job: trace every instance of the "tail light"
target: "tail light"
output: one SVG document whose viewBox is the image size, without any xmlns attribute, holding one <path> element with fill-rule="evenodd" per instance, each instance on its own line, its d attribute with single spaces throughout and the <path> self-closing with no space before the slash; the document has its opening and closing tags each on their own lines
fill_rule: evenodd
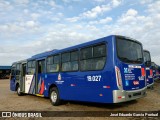
<svg viewBox="0 0 160 120">
<path fill-rule="evenodd" d="M 115 67 L 116 79 L 118 88 L 121 89 L 122 89 L 123 86 L 122 83 L 121 73 L 118 67 L 116 65 Z"/>
<path fill-rule="evenodd" d="M 153 76 L 153 72 L 151 68 L 150 71 L 150 76 Z"/>
<path fill-rule="evenodd" d="M 141 68 L 141 72 L 142 76 L 145 76 L 145 68 Z"/>
</svg>

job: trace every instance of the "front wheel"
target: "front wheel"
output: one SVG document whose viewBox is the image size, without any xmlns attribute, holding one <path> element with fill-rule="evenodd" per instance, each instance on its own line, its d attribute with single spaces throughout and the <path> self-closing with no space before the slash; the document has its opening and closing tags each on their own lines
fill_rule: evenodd
<svg viewBox="0 0 160 120">
<path fill-rule="evenodd" d="M 50 99 L 51 103 L 53 106 L 57 106 L 60 105 L 61 101 L 59 95 L 58 89 L 55 87 L 54 87 L 50 89 Z"/>
<path fill-rule="evenodd" d="M 18 96 L 22 96 L 23 95 L 21 91 L 20 90 L 20 86 L 18 84 L 17 89 L 17 94 Z"/>
</svg>

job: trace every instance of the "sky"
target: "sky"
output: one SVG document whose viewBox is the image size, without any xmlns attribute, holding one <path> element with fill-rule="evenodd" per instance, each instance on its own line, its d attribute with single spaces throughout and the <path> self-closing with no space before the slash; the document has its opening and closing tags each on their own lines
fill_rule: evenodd
<svg viewBox="0 0 160 120">
<path fill-rule="evenodd" d="M 160 0 L 0 0 L 0 65 L 10 65 L 14 62 L 28 58 L 35 54 L 54 49 L 60 49 L 75 45 L 96 39 L 111 35 L 112 34 L 121 35 L 130 37 L 139 41 L 143 44 L 143 48 L 149 50 L 151 53 L 152 61 L 153 61 L 160 66 L 160 4 Z"/>
</svg>

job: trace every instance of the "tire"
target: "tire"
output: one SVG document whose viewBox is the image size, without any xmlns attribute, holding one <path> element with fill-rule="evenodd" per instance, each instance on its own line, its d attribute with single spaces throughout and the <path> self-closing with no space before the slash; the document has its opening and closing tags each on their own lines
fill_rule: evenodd
<svg viewBox="0 0 160 120">
<path fill-rule="evenodd" d="M 17 94 L 18 96 L 22 96 L 23 94 L 20 90 L 20 86 L 18 84 L 17 89 Z"/>
<path fill-rule="evenodd" d="M 50 101 L 53 106 L 57 106 L 60 105 L 61 102 L 58 90 L 56 87 L 54 87 L 50 89 Z"/>
</svg>

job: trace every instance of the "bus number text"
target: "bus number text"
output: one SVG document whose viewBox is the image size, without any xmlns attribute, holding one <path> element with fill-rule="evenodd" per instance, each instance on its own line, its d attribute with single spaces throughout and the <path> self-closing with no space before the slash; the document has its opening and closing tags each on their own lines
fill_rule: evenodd
<svg viewBox="0 0 160 120">
<path fill-rule="evenodd" d="M 101 75 L 97 75 L 95 76 L 87 76 L 87 80 L 90 81 L 100 81 L 101 79 Z"/>
</svg>

